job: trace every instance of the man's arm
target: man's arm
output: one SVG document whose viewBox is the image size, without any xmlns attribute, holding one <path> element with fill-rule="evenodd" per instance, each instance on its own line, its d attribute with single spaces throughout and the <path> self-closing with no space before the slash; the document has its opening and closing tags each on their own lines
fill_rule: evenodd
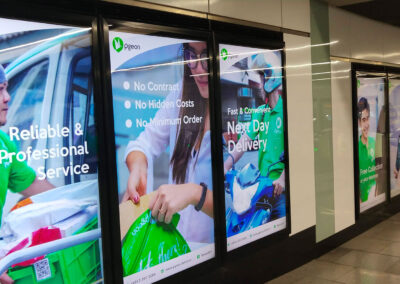
<svg viewBox="0 0 400 284">
<path fill-rule="evenodd" d="M 56 187 L 46 180 L 40 180 L 36 177 L 32 184 L 27 188 L 21 192 L 20 193 L 25 197 L 29 197 L 40 193 L 54 188 Z"/>
<path fill-rule="evenodd" d="M 283 171 L 278 179 L 277 179 L 273 182 L 274 190 L 274 196 L 278 196 L 282 194 L 285 190 L 285 170 L 283 170 Z"/>
</svg>

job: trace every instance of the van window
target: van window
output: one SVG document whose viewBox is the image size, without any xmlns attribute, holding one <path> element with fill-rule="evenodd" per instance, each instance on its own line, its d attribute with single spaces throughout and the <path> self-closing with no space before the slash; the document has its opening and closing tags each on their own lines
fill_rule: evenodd
<svg viewBox="0 0 400 284">
<path fill-rule="evenodd" d="M 8 120 L 9 124 L 19 128 L 20 130 L 25 129 L 29 129 L 32 124 L 40 124 L 40 117 L 42 113 L 42 106 L 45 90 L 49 64 L 49 60 L 45 60 L 32 65 L 9 79 L 9 85 L 8 90 L 11 97 L 11 100 L 9 105 L 10 111 L 8 115 Z M 20 150 L 25 150 L 30 144 L 34 149 L 38 140 L 23 140 L 19 146 Z"/>
<path fill-rule="evenodd" d="M 69 128 L 76 130 L 78 124 L 82 131 L 82 135 L 77 135 L 76 131 L 72 132 L 70 144 L 76 146 L 83 145 L 87 145 L 88 154 L 82 155 L 74 155 L 72 161 L 74 165 L 79 165 L 88 164 L 89 168 L 89 174 L 97 173 L 97 145 L 95 129 L 94 116 L 93 89 L 91 69 L 91 60 L 90 56 L 86 56 L 78 59 L 72 66 L 71 78 L 70 79 L 71 85 L 69 97 L 69 110 L 68 114 Z M 78 182 L 86 178 L 84 175 L 74 175 L 72 182 Z"/>
</svg>

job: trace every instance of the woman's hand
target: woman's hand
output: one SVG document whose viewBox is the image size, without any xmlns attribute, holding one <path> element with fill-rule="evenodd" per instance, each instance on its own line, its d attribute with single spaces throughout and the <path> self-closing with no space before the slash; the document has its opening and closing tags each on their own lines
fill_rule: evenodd
<svg viewBox="0 0 400 284">
<path fill-rule="evenodd" d="M 150 201 L 149 208 L 151 211 L 154 218 L 160 222 L 170 223 L 174 214 L 182 210 L 191 204 L 194 205 L 198 203 L 201 197 L 202 191 L 202 186 L 196 184 L 190 183 L 177 185 L 169 184 L 160 186 L 152 200 Z"/>
<path fill-rule="evenodd" d="M 127 188 L 122 200 L 122 201 L 126 201 L 130 198 L 134 203 L 138 203 L 140 201 L 140 197 L 146 193 L 147 179 L 147 158 L 142 152 L 138 151 L 133 151 L 127 156 L 126 163 L 130 172 L 130 174 L 128 179 Z"/>
</svg>

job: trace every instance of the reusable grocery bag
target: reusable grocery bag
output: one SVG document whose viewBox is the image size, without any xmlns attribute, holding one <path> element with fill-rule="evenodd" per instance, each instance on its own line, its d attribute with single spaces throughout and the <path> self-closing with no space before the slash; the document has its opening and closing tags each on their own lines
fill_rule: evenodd
<svg viewBox="0 0 400 284">
<path fill-rule="evenodd" d="M 122 245 L 122 260 L 124 273 L 124 277 L 151 267 L 190 252 L 190 249 L 186 241 L 176 228 L 180 218 L 179 214 L 174 215 L 170 224 L 162 223 L 158 222 L 152 218 L 150 210 L 146 210 L 132 225 L 126 235 Z"/>
</svg>

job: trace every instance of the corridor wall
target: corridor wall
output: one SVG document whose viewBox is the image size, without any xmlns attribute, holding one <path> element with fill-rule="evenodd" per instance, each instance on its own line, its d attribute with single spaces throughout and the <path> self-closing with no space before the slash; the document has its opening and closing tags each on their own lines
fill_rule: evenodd
<svg viewBox="0 0 400 284">
<path fill-rule="evenodd" d="M 166 7 L 170 7 L 189 10 L 198 12 L 207 13 L 214 16 L 221 16 L 268 25 L 290 29 L 303 32 L 310 32 L 309 17 L 309 0 L 254 0 L 250 2 L 243 0 L 177 0 L 173 1 L 163 0 L 148 0 L 144 1 L 135 1 L 141 3 L 148 3 L 162 5 Z"/>
<path fill-rule="evenodd" d="M 400 63 L 400 28 L 396 27 L 353 14 L 342 9 L 329 6 L 329 25 L 330 41 L 338 43 L 330 45 L 331 65 L 332 119 L 334 170 L 335 229 L 336 233 L 355 224 L 354 205 L 354 179 L 353 156 L 353 144 L 352 125 L 348 122 L 352 121 L 351 84 L 351 65 L 349 61 L 363 60 L 367 63 L 385 65 L 395 65 Z"/>
</svg>

